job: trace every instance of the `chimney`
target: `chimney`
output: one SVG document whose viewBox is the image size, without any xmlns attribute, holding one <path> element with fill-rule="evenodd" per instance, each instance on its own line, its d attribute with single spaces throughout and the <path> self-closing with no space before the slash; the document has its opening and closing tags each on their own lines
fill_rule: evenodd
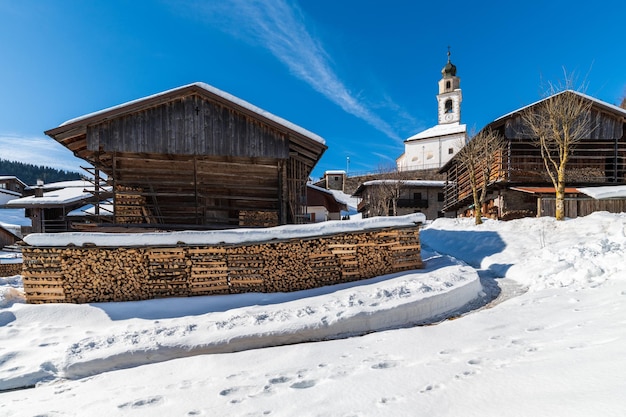
<svg viewBox="0 0 626 417">
<path fill-rule="evenodd" d="M 43 184 L 44 184 L 43 180 L 39 179 L 37 181 L 37 185 L 35 189 L 35 196 L 36 198 L 43 197 Z"/>
</svg>

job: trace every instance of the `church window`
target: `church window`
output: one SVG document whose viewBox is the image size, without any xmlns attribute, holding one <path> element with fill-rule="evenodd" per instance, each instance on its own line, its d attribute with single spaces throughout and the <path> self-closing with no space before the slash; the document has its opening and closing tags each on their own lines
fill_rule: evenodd
<svg viewBox="0 0 626 417">
<path fill-rule="evenodd" d="M 445 113 L 452 113 L 452 109 L 453 105 L 452 100 L 451 101 L 450 99 L 445 102 Z"/>
<path fill-rule="evenodd" d="M 451 88 L 451 84 L 450 81 L 446 81 L 446 90 L 449 90 Z"/>
</svg>

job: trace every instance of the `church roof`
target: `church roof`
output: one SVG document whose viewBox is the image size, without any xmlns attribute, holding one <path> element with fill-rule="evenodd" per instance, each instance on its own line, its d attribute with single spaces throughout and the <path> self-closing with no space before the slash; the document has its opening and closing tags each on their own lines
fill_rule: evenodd
<svg viewBox="0 0 626 417">
<path fill-rule="evenodd" d="M 434 138 L 444 136 L 452 135 L 466 132 L 466 125 L 455 122 L 457 123 L 442 124 L 434 126 L 406 139 L 405 142 L 417 140 Z"/>
</svg>

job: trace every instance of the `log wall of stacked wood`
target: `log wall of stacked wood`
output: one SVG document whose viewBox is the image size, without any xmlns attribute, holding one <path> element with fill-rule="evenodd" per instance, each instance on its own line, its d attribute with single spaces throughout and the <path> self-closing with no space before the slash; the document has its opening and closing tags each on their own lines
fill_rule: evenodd
<svg viewBox="0 0 626 417">
<path fill-rule="evenodd" d="M 107 248 L 90 245 L 79 247 L 23 247 L 23 274 L 26 297 L 29 303 L 65 302 L 76 303 L 143 300 L 156 298 L 253 292 L 289 292 L 360 280 L 402 271 L 422 268 L 419 238 L 419 226 L 377 229 L 298 239 L 274 240 L 267 242 L 244 244 L 227 244 L 204 246 L 178 244 L 173 247 L 131 247 Z"/>
<path fill-rule="evenodd" d="M 22 268 L 22 263 L 8 263 L 4 264 L 0 264 L 0 277 L 5 277 L 17 275 L 21 274 Z"/>
</svg>

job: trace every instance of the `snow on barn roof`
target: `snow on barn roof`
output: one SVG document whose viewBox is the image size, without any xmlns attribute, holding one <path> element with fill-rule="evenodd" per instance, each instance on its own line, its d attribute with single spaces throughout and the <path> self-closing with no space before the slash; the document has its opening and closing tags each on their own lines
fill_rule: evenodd
<svg viewBox="0 0 626 417">
<path fill-rule="evenodd" d="M 523 111 L 526 109 L 536 105 L 541 102 L 551 97 L 553 97 L 566 92 L 570 92 L 587 99 L 590 100 L 596 104 L 622 114 L 626 117 L 626 109 L 623 109 L 617 106 L 603 101 L 583 93 L 573 90 L 565 90 L 560 92 L 536 101 L 536 102 L 530 104 L 508 113 L 494 120 L 494 122 L 501 120 Z"/>
<path fill-rule="evenodd" d="M 88 199 L 93 197 L 93 193 L 88 190 L 93 190 L 93 186 L 89 187 L 69 187 L 43 193 L 43 197 L 30 196 L 9 201 L 6 206 L 10 208 L 27 208 L 37 206 L 61 206 Z M 111 187 L 105 187 L 106 191 L 112 191 Z"/>
<path fill-rule="evenodd" d="M 66 217 L 82 217 L 86 215 L 95 215 L 96 213 L 95 207 L 93 204 L 89 204 L 83 206 L 68 213 Z M 101 216 L 113 216 L 114 208 L 112 202 L 108 201 L 104 201 L 99 204 L 100 209 L 99 214 Z"/>
<path fill-rule="evenodd" d="M 93 184 L 89 181 L 85 180 L 72 180 L 68 181 L 64 181 L 48 183 L 44 183 L 41 187 L 45 190 L 56 190 L 66 188 L 93 188 Z M 40 187 L 39 186 L 34 185 L 26 187 L 27 190 L 32 190 Z"/>
<path fill-rule="evenodd" d="M 626 198 L 626 185 L 622 185 L 618 186 L 610 186 L 590 187 L 578 188 L 578 191 L 587 195 L 595 199 L 625 198 Z"/>
<path fill-rule="evenodd" d="M 78 117 L 69 120 L 58 126 L 61 127 L 76 123 L 92 117 L 100 116 L 109 112 L 123 109 L 131 105 L 154 99 L 186 89 L 193 87 L 199 88 L 221 98 L 248 110 L 264 118 L 272 121 L 302 135 L 307 137 L 320 143 L 325 145 L 325 140 L 319 136 L 307 130 L 284 119 L 262 109 L 248 102 L 203 82 L 196 82 L 158 93 L 114 106 Z"/>
</svg>

